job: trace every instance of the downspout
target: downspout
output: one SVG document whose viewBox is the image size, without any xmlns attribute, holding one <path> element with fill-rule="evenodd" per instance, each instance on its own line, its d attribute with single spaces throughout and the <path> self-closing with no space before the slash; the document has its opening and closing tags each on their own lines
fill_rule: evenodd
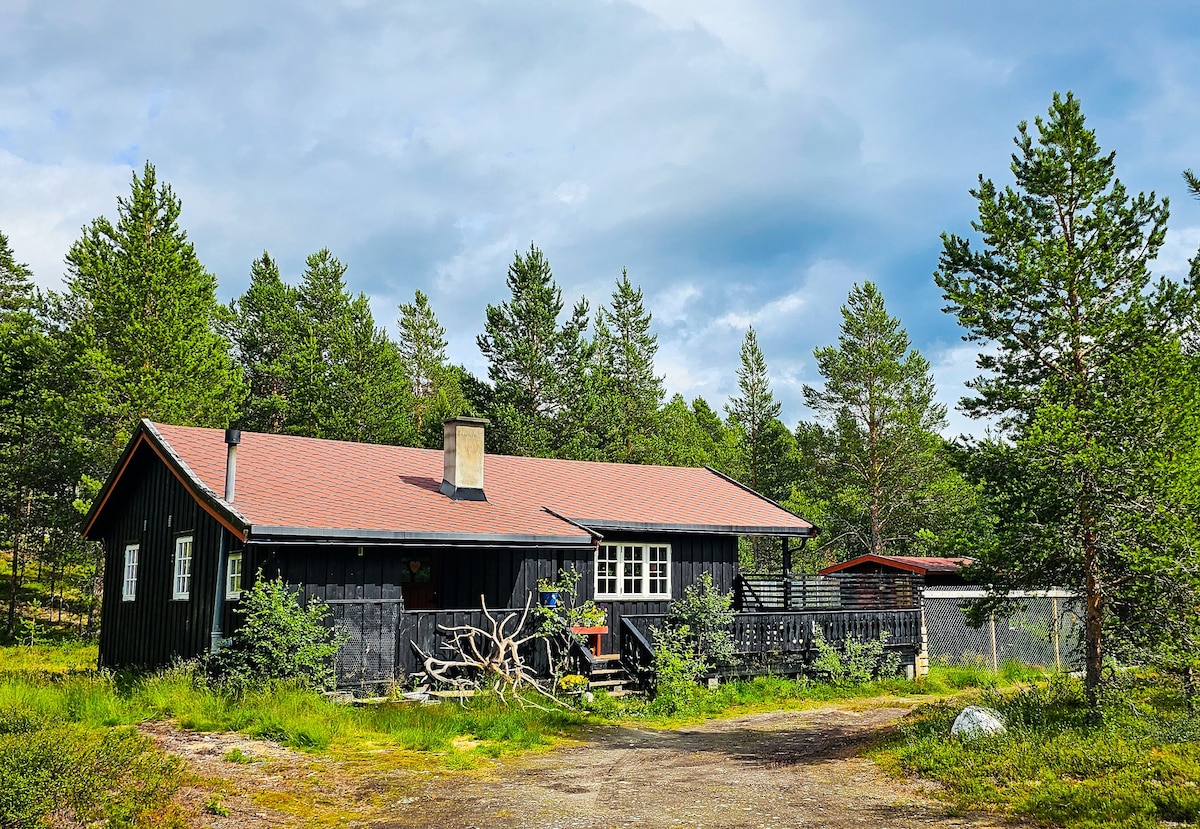
<svg viewBox="0 0 1200 829">
<path fill-rule="evenodd" d="M 217 653 L 224 642 L 223 620 L 226 591 L 226 574 L 228 563 L 229 531 L 221 525 L 215 582 L 214 601 L 210 646 L 210 653 Z M 225 442 L 227 446 L 227 459 L 224 494 L 224 501 L 232 504 L 235 494 L 237 447 L 241 438 L 240 429 L 228 428 L 225 432 Z"/>
</svg>

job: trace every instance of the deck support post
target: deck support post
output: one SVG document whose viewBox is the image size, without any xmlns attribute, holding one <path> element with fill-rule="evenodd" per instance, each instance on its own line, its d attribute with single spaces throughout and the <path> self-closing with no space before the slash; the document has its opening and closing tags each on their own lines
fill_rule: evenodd
<svg viewBox="0 0 1200 829">
<path fill-rule="evenodd" d="M 782 543 L 783 596 L 785 610 L 790 610 L 792 607 L 792 601 L 791 590 L 792 586 L 790 577 L 792 570 L 792 552 L 789 538 L 785 537 L 781 539 Z"/>
</svg>

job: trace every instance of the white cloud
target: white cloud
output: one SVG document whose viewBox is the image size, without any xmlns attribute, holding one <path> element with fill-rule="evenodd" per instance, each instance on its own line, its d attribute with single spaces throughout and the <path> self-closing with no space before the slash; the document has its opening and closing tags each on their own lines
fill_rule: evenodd
<svg viewBox="0 0 1200 829">
<path fill-rule="evenodd" d="M 84 226 L 99 215 L 116 216 L 115 194 L 128 187 L 130 170 L 123 166 L 74 162 L 62 164 L 39 164 L 22 159 L 0 148 L 0 181 L 4 182 L 0 192 L 0 228 L 8 237 L 16 258 L 31 267 L 36 284 L 58 290 L 65 272 L 64 257 Z"/>
</svg>

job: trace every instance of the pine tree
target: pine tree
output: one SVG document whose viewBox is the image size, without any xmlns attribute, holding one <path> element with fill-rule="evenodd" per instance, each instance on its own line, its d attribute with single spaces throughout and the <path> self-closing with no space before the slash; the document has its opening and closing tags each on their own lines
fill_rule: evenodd
<svg viewBox="0 0 1200 829">
<path fill-rule="evenodd" d="M 814 350 L 818 370 L 825 380 L 824 388 L 803 387 L 804 399 L 826 429 L 810 432 L 810 457 L 826 459 L 819 486 L 826 491 L 829 544 L 840 540 L 846 555 L 899 553 L 912 554 L 920 531 L 931 532 L 938 522 L 932 495 L 944 479 L 956 476 L 941 451 L 942 441 L 936 432 L 945 425 L 945 408 L 935 402 L 935 388 L 928 361 L 912 345 L 899 320 L 887 313 L 882 295 L 873 283 L 854 284 L 841 311 L 843 319 L 838 344 Z"/>
<path fill-rule="evenodd" d="M 616 416 L 614 420 L 616 445 L 607 449 L 607 459 L 628 462 L 646 462 L 658 423 L 659 408 L 663 397 L 663 379 L 655 374 L 654 359 L 658 347 L 656 335 L 650 332 L 652 316 L 645 308 L 642 289 L 633 287 L 624 268 L 613 295 L 610 308 L 599 307 L 597 311 L 595 344 L 598 368 L 606 387 L 606 404 Z"/>
<path fill-rule="evenodd" d="M 1085 682 L 1090 705 L 1097 711 L 1102 662 L 1110 640 L 1135 633 L 1113 623 L 1133 612 L 1134 601 L 1160 594 L 1148 588 L 1167 563 L 1182 556 L 1190 569 L 1200 567 L 1189 533 L 1165 542 L 1158 516 L 1188 514 L 1178 503 L 1190 470 L 1179 459 L 1191 457 L 1197 430 L 1195 383 L 1177 341 L 1195 319 L 1196 287 L 1152 280 L 1149 268 L 1164 240 L 1169 205 L 1152 193 L 1130 196 L 1115 174 L 1115 153 L 1103 154 L 1074 97 L 1055 94 L 1047 119 L 1035 119 L 1036 135 L 1020 123 L 1011 167 L 1016 184 L 1001 191 L 983 176 L 972 194 L 978 202 L 980 245 L 946 233 L 936 280 L 970 340 L 991 346 L 977 361 L 984 373 L 971 384 L 978 396 L 962 401 L 968 413 L 998 416 L 1031 476 L 1055 482 L 1041 497 L 1057 505 L 1056 521 L 1048 525 L 997 525 L 1001 541 L 985 555 L 979 573 L 1002 593 L 1010 587 L 1052 584 L 1078 588 L 1084 599 Z M 1177 530 L 1190 530 L 1192 520 L 1172 523 Z"/>
<path fill-rule="evenodd" d="M 82 389 L 78 403 L 87 413 L 95 443 L 94 457 L 99 475 L 111 465 L 141 417 L 181 424 L 225 426 L 233 419 L 242 396 L 240 378 L 219 328 L 226 323 L 227 311 L 216 301 L 216 278 L 204 269 L 178 221 L 182 205 L 168 184 L 159 184 L 153 164 L 146 163 L 142 175 L 133 174 L 130 197 L 118 199 L 118 220 L 115 225 L 103 216 L 94 220 L 67 253 L 67 293 L 59 299 L 56 314 L 77 344 L 80 370 L 90 376 L 90 388 Z"/>
</svg>

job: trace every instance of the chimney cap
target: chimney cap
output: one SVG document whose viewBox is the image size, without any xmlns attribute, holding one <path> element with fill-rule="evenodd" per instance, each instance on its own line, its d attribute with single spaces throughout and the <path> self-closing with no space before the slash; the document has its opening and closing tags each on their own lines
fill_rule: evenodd
<svg viewBox="0 0 1200 829">
<path fill-rule="evenodd" d="M 241 430 L 236 428 L 227 428 L 225 431 L 225 443 L 231 446 L 238 445 L 241 439 Z"/>
<path fill-rule="evenodd" d="M 443 419 L 443 425 L 452 424 L 457 424 L 487 426 L 490 425 L 490 421 L 485 418 L 466 416 L 456 416 Z"/>
</svg>

